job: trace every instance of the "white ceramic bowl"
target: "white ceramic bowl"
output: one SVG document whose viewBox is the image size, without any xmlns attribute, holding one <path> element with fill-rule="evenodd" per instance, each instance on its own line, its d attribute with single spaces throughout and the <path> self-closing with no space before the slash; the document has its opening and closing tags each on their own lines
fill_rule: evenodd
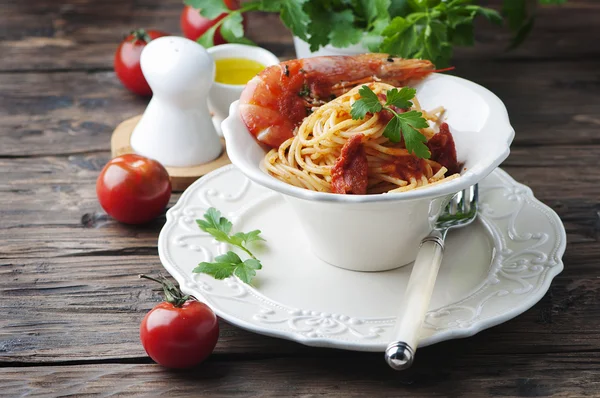
<svg viewBox="0 0 600 398">
<path fill-rule="evenodd" d="M 433 74 L 415 86 L 422 108 L 429 109 L 442 105 L 446 108 L 445 120 L 449 125 L 455 141 L 459 161 L 465 162 L 465 168 L 460 177 L 443 184 L 402 193 L 371 195 L 344 195 L 316 192 L 289 185 L 267 174 L 260 166 L 267 149 L 257 142 L 247 129 L 240 117 L 237 101 L 232 104 L 228 118 L 223 122 L 222 127 L 230 160 L 252 181 L 282 194 L 292 207 L 303 227 L 313 252 L 324 261 L 342 268 L 361 271 L 379 271 L 392 269 L 414 261 L 419 247 L 420 240 L 431 231 L 445 203 L 452 194 L 477 183 L 489 174 L 507 157 L 514 134 L 505 106 L 499 98 L 483 87 L 467 80 L 449 75 Z M 281 219 L 281 227 L 286 228 L 286 221 Z"/>
<path fill-rule="evenodd" d="M 242 58 L 255 61 L 267 66 L 278 64 L 280 61 L 274 54 L 263 48 L 255 46 L 236 44 L 224 44 L 208 48 L 207 51 L 215 61 L 220 59 L 229 58 Z M 230 105 L 236 100 L 238 100 L 245 85 L 233 85 L 214 82 L 211 88 L 208 102 L 210 110 L 214 113 L 216 118 L 222 120 L 227 117 Z"/>
</svg>

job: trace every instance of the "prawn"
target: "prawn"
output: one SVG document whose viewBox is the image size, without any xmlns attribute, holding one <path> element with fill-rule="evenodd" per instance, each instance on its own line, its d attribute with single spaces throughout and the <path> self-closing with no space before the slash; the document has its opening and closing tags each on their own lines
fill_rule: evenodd
<svg viewBox="0 0 600 398">
<path fill-rule="evenodd" d="M 361 54 L 353 56 L 324 56 L 286 61 L 265 69 L 248 82 L 241 95 L 239 103 L 240 116 L 248 129 L 259 141 L 272 147 L 278 147 L 286 140 L 292 137 L 296 128 L 315 106 L 319 106 L 343 94 L 359 84 L 380 81 L 399 87 L 423 78 L 434 72 L 434 65 L 428 60 L 394 58 L 385 54 Z"/>
</svg>

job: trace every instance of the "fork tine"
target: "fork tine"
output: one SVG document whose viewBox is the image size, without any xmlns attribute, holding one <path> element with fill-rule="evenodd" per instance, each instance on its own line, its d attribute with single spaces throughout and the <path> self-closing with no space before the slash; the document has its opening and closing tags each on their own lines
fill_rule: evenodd
<svg viewBox="0 0 600 398">
<path fill-rule="evenodd" d="M 457 214 L 459 207 L 460 202 L 462 198 L 462 192 L 458 192 L 451 200 L 449 204 L 448 205 L 449 215 L 453 215 Z"/>
<path fill-rule="evenodd" d="M 469 208 L 468 212 L 474 211 L 477 212 L 478 200 L 478 184 L 474 184 L 476 185 L 469 187 L 469 195 L 470 199 L 468 204 Z"/>
<path fill-rule="evenodd" d="M 472 197 L 473 192 L 472 191 L 472 187 L 470 187 L 464 190 L 463 191 L 463 198 L 462 202 L 461 211 L 464 215 L 470 212 Z"/>
</svg>

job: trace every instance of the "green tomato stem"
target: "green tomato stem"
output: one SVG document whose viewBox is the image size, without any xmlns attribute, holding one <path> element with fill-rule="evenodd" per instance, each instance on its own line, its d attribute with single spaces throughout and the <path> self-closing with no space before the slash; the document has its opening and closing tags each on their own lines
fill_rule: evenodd
<svg viewBox="0 0 600 398">
<path fill-rule="evenodd" d="M 134 30 L 130 33 L 133 36 L 130 43 L 135 44 L 139 41 L 141 41 L 147 44 L 148 43 L 152 40 L 150 36 L 147 33 L 145 29 L 141 28 Z"/>
<path fill-rule="evenodd" d="M 158 279 L 142 274 L 138 277 L 153 281 L 162 285 L 165 298 L 165 301 L 171 304 L 176 307 L 182 307 L 184 303 L 188 301 L 192 297 L 188 295 L 184 295 L 180 288 L 162 276 Z"/>
</svg>

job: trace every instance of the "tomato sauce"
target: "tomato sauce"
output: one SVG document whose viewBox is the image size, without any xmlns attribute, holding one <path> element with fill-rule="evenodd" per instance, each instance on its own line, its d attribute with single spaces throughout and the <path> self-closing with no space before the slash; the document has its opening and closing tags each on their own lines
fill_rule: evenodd
<svg viewBox="0 0 600 398">
<path fill-rule="evenodd" d="M 427 165 L 426 161 L 413 155 L 407 155 L 405 156 L 400 156 L 382 166 L 392 177 L 401 179 L 407 181 L 412 177 L 419 180 L 423 175 L 426 169 Z"/>
<path fill-rule="evenodd" d="M 431 159 L 439 163 L 448 169 L 448 173 L 451 174 L 460 173 L 461 169 L 461 164 L 458 163 L 457 158 L 455 144 L 447 123 L 442 123 L 439 132 L 432 137 L 427 143 L 427 145 L 431 153 Z"/>
<path fill-rule="evenodd" d="M 368 166 L 366 152 L 362 144 L 363 134 L 356 134 L 349 139 L 342 148 L 341 153 L 336 162 L 332 170 L 332 192 L 340 194 L 366 194 L 368 182 Z"/>
<path fill-rule="evenodd" d="M 386 125 L 393 117 L 393 113 L 389 111 L 384 109 L 379 113 L 379 117 L 382 123 Z M 397 107 L 393 105 L 389 105 L 389 109 L 390 108 L 398 114 L 404 113 L 409 111 L 409 109 L 405 108 L 402 109 Z M 386 94 L 381 93 L 377 95 L 379 96 L 378 97 L 383 106 L 387 100 L 387 98 Z M 401 139 L 402 141 L 402 136 Z"/>
</svg>

